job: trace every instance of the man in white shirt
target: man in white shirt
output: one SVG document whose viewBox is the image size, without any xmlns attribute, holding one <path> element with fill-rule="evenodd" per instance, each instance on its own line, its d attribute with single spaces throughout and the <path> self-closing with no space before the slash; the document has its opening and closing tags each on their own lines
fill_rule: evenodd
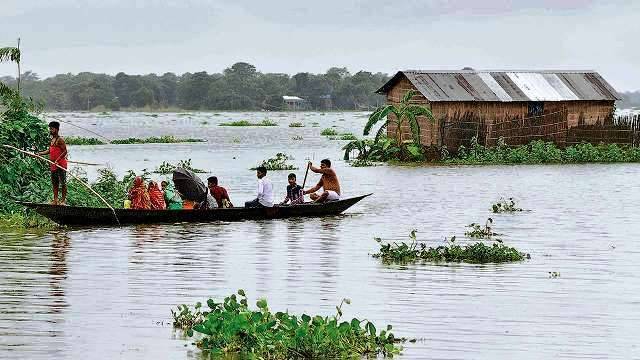
<svg viewBox="0 0 640 360">
<path fill-rule="evenodd" d="M 258 191 L 257 198 L 251 201 L 245 203 L 245 207 L 273 207 L 273 186 L 270 180 L 266 178 L 267 173 L 267 169 L 263 166 L 259 166 L 256 170 L 257 170 L 258 186 Z"/>
</svg>

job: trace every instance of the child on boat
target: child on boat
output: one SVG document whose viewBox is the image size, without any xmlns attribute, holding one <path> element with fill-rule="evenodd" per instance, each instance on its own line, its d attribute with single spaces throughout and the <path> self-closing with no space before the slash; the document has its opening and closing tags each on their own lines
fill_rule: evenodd
<svg viewBox="0 0 640 360">
<path fill-rule="evenodd" d="M 303 190 L 301 186 L 296 183 L 296 176 L 293 172 L 288 175 L 288 181 L 289 185 L 287 187 L 287 195 L 285 199 L 279 205 L 286 205 L 289 201 L 291 205 L 301 204 L 304 203 L 304 199 Z"/>
</svg>

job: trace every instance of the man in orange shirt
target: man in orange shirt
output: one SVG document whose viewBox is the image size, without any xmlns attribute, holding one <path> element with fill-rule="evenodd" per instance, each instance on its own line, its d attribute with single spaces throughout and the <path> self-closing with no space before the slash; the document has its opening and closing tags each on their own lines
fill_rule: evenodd
<svg viewBox="0 0 640 360">
<path fill-rule="evenodd" d="M 336 172 L 331 167 L 331 161 L 328 159 L 323 159 L 320 164 L 320 168 L 314 167 L 310 161 L 309 164 L 309 169 L 316 173 L 322 174 L 320 181 L 312 188 L 304 191 L 304 194 L 311 194 L 310 198 L 316 202 L 323 203 L 321 202 L 340 200 L 341 193 L 340 184 Z M 316 193 L 320 188 L 324 189 L 322 193 Z"/>
<path fill-rule="evenodd" d="M 67 163 L 67 148 L 63 138 L 59 135 L 60 123 L 56 121 L 49 122 L 49 130 L 52 138 L 50 144 L 49 149 L 38 153 L 38 155 L 49 155 L 50 161 L 54 163 L 50 165 L 53 194 L 54 198 L 52 204 L 55 205 L 65 205 L 67 193 L 66 177 Z M 58 200 L 58 196 L 60 190 L 62 199 Z"/>
</svg>

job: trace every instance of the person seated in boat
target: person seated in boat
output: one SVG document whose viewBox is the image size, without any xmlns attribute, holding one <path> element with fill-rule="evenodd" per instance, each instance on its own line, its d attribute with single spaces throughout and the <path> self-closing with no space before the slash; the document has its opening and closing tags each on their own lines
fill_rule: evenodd
<svg viewBox="0 0 640 360">
<path fill-rule="evenodd" d="M 129 199 L 131 202 L 131 209 L 143 209 L 148 210 L 152 208 L 151 202 L 147 188 L 144 183 L 142 177 L 137 176 L 134 180 L 133 185 L 128 194 Z"/>
<path fill-rule="evenodd" d="M 320 179 L 316 186 L 304 191 L 304 194 L 310 194 L 310 198 L 314 201 L 320 203 L 328 201 L 333 201 L 340 200 L 341 192 L 340 184 L 336 172 L 331 167 L 331 161 L 328 159 L 323 159 L 320 164 L 320 168 L 313 167 L 313 163 L 309 162 L 309 168 L 312 172 L 322 174 Z M 317 191 L 322 188 L 324 190 L 320 193 L 317 193 Z"/>
<path fill-rule="evenodd" d="M 207 179 L 208 183 L 209 192 L 214 199 L 216 203 L 218 208 L 229 208 L 233 207 L 226 189 L 218 185 L 218 179 L 216 176 L 212 176 Z"/>
<path fill-rule="evenodd" d="M 256 168 L 256 173 L 258 180 L 258 186 L 257 197 L 251 201 L 245 202 L 245 207 L 273 207 L 273 187 L 271 181 L 267 177 L 267 170 L 264 166 L 260 166 Z"/>
<path fill-rule="evenodd" d="M 148 187 L 148 191 L 151 205 L 151 209 L 156 210 L 166 210 L 166 204 L 164 198 L 164 194 L 155 181 L 150 181 Z"/>
<path fill-rule="evenodd" d="M 172 184 L 167 181 L 162 181 L 161 183 L 164 196 L 165 203 L 167 209 L 172 210 L 178 210 L 183 208 L 183 204 L 181 198 L 175 189 Z"/>
<path fill-rule="evenodd" d="M 288 175 L 288 182 L 289 184 L 286 189 L 287 193 L 286 198 L 279 205 L 286 205 L 288 202 L 292 205 L 300 204 L 304 203 L 304 196 L 302 187 L 296 183 L 296 176 L 293 172 Z"/>
</svg>

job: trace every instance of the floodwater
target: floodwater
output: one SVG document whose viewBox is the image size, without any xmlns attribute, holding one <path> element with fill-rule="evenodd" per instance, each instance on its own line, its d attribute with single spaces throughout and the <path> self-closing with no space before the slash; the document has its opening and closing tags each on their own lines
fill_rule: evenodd
<svg viewBox="0 0 640 360">
<path fill-rule="evenodd" d="M 76 359 L 199 358 L 200 352 L 171 327 L 170 310 L 178 304 L 220 298 L 242 288 L 251 298 L 266 297 L 272 309 L 331 315 L 343 297 L 351 299 L 344 316 L 370 319 L 378 325 L 393 324 L 396 335 L 417 339 L 416 343 L 406 343 L 402 358 L 467 359 L 639 359 L 638 332 L 640 326 L 640 279 L 636 274 L 640 261 L 639 164 L 550 166 L 418 167 L 383 166 L 351 169 L 341 159 L 341 142 L 320 137 L 321 129 L 334 126 L 341 132 L 358 132 L 367 118 L 362 113 L 233 113 L 161 114 L 156 118 L 135 114 L 114 114 L 110 117 L 79 113 L 54 115 L 112 138 L 170 135 L 205 138 L 207 143 L 71 147 L 72 160 L 108 163 L 117 171 L 151 169 L 163 162 L 191 158 L 193 165 L 217 175 L 237 205 L 252 197 L 256 178 L 248 168 L 280 151 L 293 155 L 302 169 L 306 158 L 316 161 L 330 156 L 348 195 L 375 193 L 341 216 L 310 219 L 69 229 L 56 230 L 45 233 L 6 233 L 0 242 L 0 359 Z M 388 267 L 369 255 L 378 249 L 374 236 L 389 240 L 404 240 L 412 229 L 418 229 L 418 238 L 435 246 L 446 236 L 463 235 L 465 224 L 483 222 L 490 216 L 505 242 L 531 254 L 531 260 L 504 265 L 428 264 Z M 488 207 L 500 197 L 515 197 L 528 212 L 506 215 L 492 215 Z M 262 120 L 267 116 L 281 124 L 274 128 L 232 128 L 216 126 L 219 122 L 239 119 Z M 269 173 L 278 194 L 284 196 L 287 172 Z M 63 135 L 91 135 L 85 131 L 63 124 Z M 304 128 L 288 128 L 289 122 L 304 122 Z M 560 276 L 552 279 L 548 272 L 560 272 Z M 318 180 L 311 174 L 308 184 Z M 300 182 L 304 171 L 297 170 Z M 96 170 L 87 169 L 90 178 Z"/>
</svg>

